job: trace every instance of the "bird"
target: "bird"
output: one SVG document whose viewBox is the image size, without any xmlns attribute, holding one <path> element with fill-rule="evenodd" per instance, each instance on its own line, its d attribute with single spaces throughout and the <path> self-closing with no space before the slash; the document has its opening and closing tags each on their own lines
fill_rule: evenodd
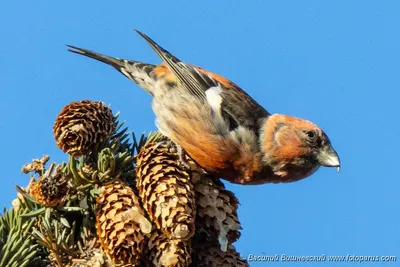
<svg viewBox="0 0 400 267">
<path fill-rule="evenodd" d="M 135 30 L 150 46 L 162 60 L 162 64 L 156 65 L 112 57 L 67 44 L 69 51 L 106 63 L 140 86 L 152 96 L 152 108 L 156 116 L 156 124 L 160 132 L 171 140 L 199 165 L 208 172 L 216 175 L 232 183 L 246 185 L 256 185 L 268 183 L 286 183 L 298 181 L 310 176 L 322 166 L 340 168 L 340 160 L 327 135 L 320 127 L 310 121 L 292 116 L 276 113 L 270 113 L 259 104 L 254 99 L 231 80 L 197 66 L 182 61 L 159 45 L 144 33 Z"/>
</svg>

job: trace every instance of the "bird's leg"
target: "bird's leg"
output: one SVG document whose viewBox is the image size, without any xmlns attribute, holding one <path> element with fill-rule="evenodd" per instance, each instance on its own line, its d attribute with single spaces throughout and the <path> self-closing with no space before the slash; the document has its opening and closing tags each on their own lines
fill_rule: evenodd
<svg viewBox="0 0 400 267">
<path fill-rule="evenodd" d="M 175 143 L 175 145 L 177 150 L 178 158 L 179 156 L 179 161 L 185 169 L 189 169 L 191 168 L 189 163 L 188 162 L 185 158 L 185 156 L 187 156 L 186 152 L 179 144 Z"/>
</svg>

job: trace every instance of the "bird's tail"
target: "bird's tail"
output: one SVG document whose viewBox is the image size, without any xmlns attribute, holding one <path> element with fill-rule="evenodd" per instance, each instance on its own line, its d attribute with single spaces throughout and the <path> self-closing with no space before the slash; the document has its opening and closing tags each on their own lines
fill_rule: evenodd
<svg viewBox="0 0 400 267">
<path fill-rule="evenodd" d="M 143 88 L 149 93 L 153 95 L 154 85 L 157 79 L 153 71 L 156 67 L 156 65 L 123 59 L 112 57 L 88 50 L 73 46 L 67 44 L 68 51 L 91 58 L 100 61 L 109 65 L 113 67 L 125 76 L 132 81 L 136 83 Z"/>
</svg>

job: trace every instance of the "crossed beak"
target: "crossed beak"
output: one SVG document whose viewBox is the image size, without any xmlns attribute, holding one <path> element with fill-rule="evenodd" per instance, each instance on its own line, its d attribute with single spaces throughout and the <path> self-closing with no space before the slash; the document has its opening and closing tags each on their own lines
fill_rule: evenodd
<svg viewBox="0 0 400 267">
<path fill-rule="evenodd" d="M 319 150 L 317 157 L 318 162 L 323 166 L 328 167 L 336 167 L 338 172 L 340 171 L 340 159 L 337 153 L 332 147 L 330 144 L 327 144 Z"/>
</svg>

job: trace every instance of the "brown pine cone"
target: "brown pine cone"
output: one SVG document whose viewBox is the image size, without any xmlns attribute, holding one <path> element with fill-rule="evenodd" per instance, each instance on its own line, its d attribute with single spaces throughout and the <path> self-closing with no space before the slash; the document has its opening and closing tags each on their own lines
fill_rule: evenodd
<svg viewBox="0 0 400 267">
<path fill-rule="evenodd" d="M 32 181 L 29 187 L 29 193 L 41 204 L 48 207 L 53 207 L 58 205 L 62 203 L 67 195 L 69 187 L 67 180 L 62 171 L 62 166 L 53 163 L 45 173 L 36 181 Z"/>
<path fill-rule="evenodd" d="M 104 187 L 102 194 L 96 199 L 96 223 L 98 235 L 103 249 L 111 258 L 117 264 L 136 264 L 141 257 L 145 244 L 145 238 L 151 231 L 151 224 L 144 215 L 144 212 L 140 205 L 140 201 L 131 188 L 122 184 L 111 184 Z"/>
<path fill-rule="evenodd" d="M 85 100 L 77 102 L 72 102 L 64 107 L 63 109 L 57 117 L 53 128 L 54 136 L 58 147 L 75 158 L 83 155 L 87 155 L 95 145 L 104 141 L 109 138 L 115 129 L 115 122 L 112 112 L 109 107 L 102 102 Z"/>
<path fill-rule="evenodd" d="M 169 239 L 163 232 L 159 231 L 153 231 L 148 244 L 147 252 L 145 256 L 145 260 L 146 266 L 167 267 L 186 267 L 190 265 L 191 259 L 191 249 L 190 240 L 185 240 Z"/>
<path fill-rule="evenodd" d="M 237 212 L 239 202 L 233 193 L 225 189 L 223 183 L 217 178 L 205 173 L 202 169 L 191 164 L 192 174 L 192 181 L 196 195 L 197 214 L 196 217 L 196 232 L 206 233 L 209 239 L 218 240 L 222 250 L 226 250 L 229 244 L 231 244 L 237 240 L 240 236 L 240 231 L 241 227 Z"/>
<path fill-rule="evenodd" d="M 137 187 L 145 208 L 151 219 L 155 224 L 168 238 L 186 240 L 190 239 L 194 233 L 195 209 L 195 199 L 193 187 L 190 181 L 190 177 L 189 173 L 179 162 L 179 156 L 171 145 L 161 141 L 161 143 L 151 143 L 143 147 L 137 157 L 136 167 L 137 179 Z"/>
</svg>

